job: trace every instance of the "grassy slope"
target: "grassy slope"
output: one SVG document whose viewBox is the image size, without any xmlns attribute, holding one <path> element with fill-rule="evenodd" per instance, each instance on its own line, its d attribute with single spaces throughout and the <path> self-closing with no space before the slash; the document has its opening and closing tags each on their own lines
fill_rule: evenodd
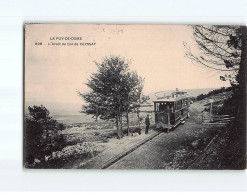
<svg viewBox="0 0 247 195">
<path fill-rule="evenodd" d="M 244 131 L 240 127 L 236 125 L 237 121 L 233 121 L 227 128 L 222 130 L 212 141 L 204 152 L 188 169 L 234 169 L 232 170 L 245 169 L 246 167 L 246 146 L 245 135 Z"/>
<path fill-rule="evenodd" d="M 244 123 L 239 114 L 235 120 L 231 121 L 227 127 L 222 129 L 214 138 L 204 151 L 202 155 L 188 168 L 190 169 L 234 169 L 232 170 L 245 169 L 246 167 L 246 131 Z M 221 94 L 216 95 L 220 96 Z"/>
</svg>

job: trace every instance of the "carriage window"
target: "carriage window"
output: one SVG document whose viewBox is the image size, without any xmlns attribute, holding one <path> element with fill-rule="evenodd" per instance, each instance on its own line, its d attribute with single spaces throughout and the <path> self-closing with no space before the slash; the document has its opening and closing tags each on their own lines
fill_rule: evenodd
<svg viewBox="0 0 247 195">
<path fill-rule="evenodd" d="M 166 104 L 167 103 L 160 103 L 159 108 L 159 110 L 160 112 L 165 110 Z"/>
<path fill-rule="evenodd" d="M 159 111 L 159 103 L 155 103 L 155 111 Z"/>
<path fill-rule="evenodd" d="M 177 102 L 177 110 L 181 109 L 182 105 L 182 100 L 181 100 Z"/>
<path fill-rule="evenodd" d="M 173 103 L 169 103 L 169 109 L 172 111 L 170 112 L 174 112 L 174 107 Z"/>
</svg>

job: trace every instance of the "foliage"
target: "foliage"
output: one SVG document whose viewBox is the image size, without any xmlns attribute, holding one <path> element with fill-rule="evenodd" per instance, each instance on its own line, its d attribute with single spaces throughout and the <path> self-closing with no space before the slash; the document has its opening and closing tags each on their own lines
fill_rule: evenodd
<svg viewBox="0 0 247 195">
<path fill-rule="evenodd" d="M 233 115 L 233 116 L 237 114 L 235 113 L 238 113 L 240 103 L 239 100 L 238 94 L 235 91 L 231 97 L 225 100 L 224 99 L 223 106 L 218 109 L 219 110 L 215 109 L 218 113 L 216 114 L 223 115 Z M 242 117 L 240 116 L 239 116 L 240 118 Z"/>
<path fill-rule="evenodd" d="M 205 67 L 219 71 L 226 72 L 226 74 L 221 76 L 221 80 L 229 80 L 233 86 L 238 83 L 237 76 L 241 60 L 242 43 L 243 33 L 240 26 L 229 26 L 209 25 L 211 26 L 205 25 L 192 25 L 194 39 L 200 51 L 201 52 L 197 55 L 192 52 L 189 46 L 185 42 L 184 44 L 187 49 L 186 56 L 197 63 L 201 64 Z"/>
<path fill-rule="evenodd" d="M 213 90 L 209 92 L 206 94 L 201 94 L 196 97 L 196 100 L 199 101 L 205 98 L 207 98 L 211 96 L 219 94 L 219 93 L 228 92 L 232 90 L 232 87 L 227 87 L 229 88 L 221 87 L 223 88 Z"/>
<path fill-rule="evenodd" d="M 24 136 L 25 142 L 25 153 L 26 161 L 30 163 L 36 158 L 40 159 L 44 158 L 44 154 L 45 155 L 51 154 L 52 151 L 60 149 L 64 146 L 64 140 L 62 135 L 58 133 L 58 130 L 60 130 L 64 128 L 64 126 L 56 121 L 49 116 L 49 112 L 43 105 L 39 106 L 34 105 L 33 107 L 28 107 L 29 113 L 28 117 L 25 120 L 25 138 Z"/>
<path fill-rule="evenodd" d="M 247 52 L 246 44 L 246 40 L 247 34 L 246 27 L 242 26 L 237 26 L 201 25 L 196 25 L 192 27 L 194 39 L 200 51 L 199 53 L 193 52 L 186 42 L 184 45 L 187 48 L 186 55 L 189 58 L 193 61 L 206 67 L 226 74 L 220 76 L 220 79 L 224 81 L 229 80 L 231 84 L 233 92 L 233 98 L 232 107 L 234 108 L 235 114 L 240 114 L 242 119 L 245 120 L 245 112 L 241 112 L 241 110 L 245 110 L 246 106 L 245 88 L 246 60 Z M 229 106 L 226 103 L 225 106 Z M 203 96 L 198 97 L 202 98 Z"/>
<path fill-rule="evenodd" d="M 62 123 L 58 123 L 57 128 L 59 130 L 64 130 L 66 128 L 64 124 Z"/>
<path fill-rule="evenodd" d="M 196 97 L 190 97 L 189 100 L 194 102 L 198 100 L 197 99 Z"/>
<path fill-rule="evenodd" d="M 109 57 L 105 57 L 101 63 L 95 62 L 98 68 L 97 73 L 93 73 L 90 78 L 87 82 L 86 85 L 90 88 L 90 92 L 83 94 L 79 92 L 77 93 L 85 100 L 86 104 L 82 106 L 82 110 L 81 112 L 92 115 L 97 119 L 98 118 L 105 120 L 112 120 L 116 122 L 119 137 L 122 137 L 122 117 L 124 113 L 127 113 L 138 107 L 141 101 L 147 97 L 142 94 L 143 84 L 143 79 L 137 75 L 137 73 L 129 70 L 129 63 L 125 59 L 118 56 L 113 56 Z"/>
</svg>

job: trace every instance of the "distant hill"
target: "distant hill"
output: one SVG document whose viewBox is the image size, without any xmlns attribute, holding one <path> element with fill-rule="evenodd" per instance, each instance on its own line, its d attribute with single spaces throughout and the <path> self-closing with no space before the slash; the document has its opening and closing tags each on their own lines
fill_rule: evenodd
<svg viewBox="0 0 247 195">
<path fill-rule="evenodd" d="M 34 105 L 38 106 L 42 105 L 46 107 L 49 111 L 51 116 L 58 121 L 63 123 L 65 124 L 84 123 L 96 121 L 91 117 L 93 116 L 90 116 L 80 113 L 79 112 L 81 108 L 81 104 L 68 103 L 52 102 L 44 102 L 30 101 L 26 101 L 25 104 L 25 114 L 28 114 L 28 107 L 30 106 L 34 106 Z"/>
<path fill-rule="evenodd" d="M 46 107 L 50 112 L 50 115 L 57 120 L 66 124 L 79 123 L 89 122 L 93 122 L 95 120 L 90 116 L 86 115 L 78 112 L 81 110 L 81 104 L 70 103 L 50 102 L 45 102 L 29 101 L 25 101 L 25 114 L 29 113 L 28 112 L 28 106 L 31 106 L 35 105 L 39 106 L 42 105 Z M 182 91 L 187 91 L 189 95 L 195 97 L 201 94 L 206 94 L 210 91 L 211 91 L 217 88 L 208 88 L 204 89 L 187 89 Z M 157 99 L 154 92 L 150 94 L 148 94 L 150 98 L 151 99 L 147 102 L 151 105 L 147 108 L 143 108 L 140 110 L 153 110 L 153 107 L 151 106 L 153 103 L 152 101 Z M 163 94 L 166 93 L 166 95 L 168 95 L 175 90 L 170 90 L 168 91 L 164 91 Z"/>
<path fill-rule="evenodd" d="M 54 102 L 45 102 L 29 101 L 25 101 L 25 113 L 29 112 L 28 111 L 28 107 L 31 106 L 35 105 L 38 106 L 42 105 L 46 107 L 50 112 L 51 115 L 77 115 L 81 114 L 79 112 L 81 108 L 81 104 L 68 103 Z"/>
</svg>

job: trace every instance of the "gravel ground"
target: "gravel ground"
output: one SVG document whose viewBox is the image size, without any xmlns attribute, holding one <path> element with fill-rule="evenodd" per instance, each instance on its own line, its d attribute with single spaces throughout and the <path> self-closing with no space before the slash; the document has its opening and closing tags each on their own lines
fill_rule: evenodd
<svg viewBox="0 0 247 195">
<path fill-rule="evenodd" d="M 95 142 L 94 144 L 99 148 L 101 148 L 101 153 L 95 157 L 87 161 L 79 160 L 72 165 L 71 168 L 90 169 L 95 169 L 99 167 L 103 164 L 110 160 L 110 159 L 123 152 L 127 150 L 135 145 L 139 142 L 154 134 L 156 132 L 152 130 L 150 130 L 148 135 L 146 135 L 143 130 L 141 135 L 131 136 L 126 136 L 121 139 L 112 138 L 106 143 Z"/>
<path fill-rule="evenodd" d="M 215 135 L 218 129 L 214 127 L 206 127 L 202 125 L 198 116 L 203 108 L 195 104 L 190 107 L 191 118 L 186 121 L 184 125 L 180 125 L 173 131 L 169 133 L 163 133 L 156 137 L 123 158 L 108 168 L 109 169 L 186 169 L 197 157 Z M 174 162 L 174 159 L 178 161 L 181 155 L 182 162 Z M 200 141 L 204 143 L 195 144 Z M 182 161 L 186 159 L 186 163 Z"/>
</svg>

